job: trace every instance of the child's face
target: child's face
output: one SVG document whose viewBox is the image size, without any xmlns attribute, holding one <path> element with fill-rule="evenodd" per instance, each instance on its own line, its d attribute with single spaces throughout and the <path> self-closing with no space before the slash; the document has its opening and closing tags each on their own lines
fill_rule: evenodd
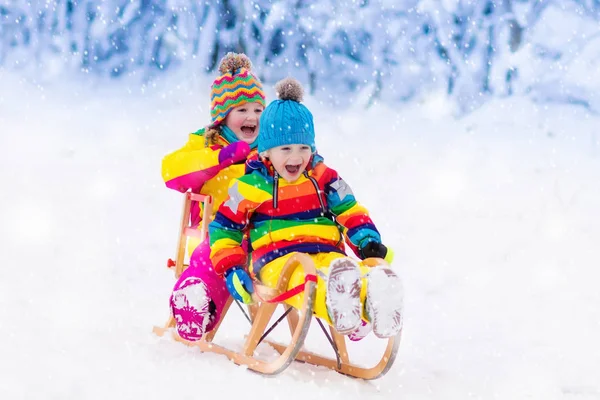
<svg viewBox="0 0 600 400">
<path fill-rule="evenodd" d="M 275 147 L 267 151 L 267 155 L 278 174 L 288 182 L 295 182 L 305 170 L 309 161 L 310 161 L 312 154 L 310 146 L 299 144 L 292 144 Z"/>
<path fill-rule="evenodd" d="M 247 143 L 251 144 L 255 141 L 259 131 L 259 119 L 264 107 L 260 104 L 256 102 L 252 102 L 233 108 L 228 114 L 223 123 L 230 128 L 235 134 L 238 139 Z"/>
</svg>

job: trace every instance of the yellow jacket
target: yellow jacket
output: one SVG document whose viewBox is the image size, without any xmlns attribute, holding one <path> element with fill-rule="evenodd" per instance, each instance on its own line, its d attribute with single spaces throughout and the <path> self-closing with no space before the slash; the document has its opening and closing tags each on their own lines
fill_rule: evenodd
<svg viewBox="0 0 600 400">
<path fill-rule="evenodd" d="M 167 187 L 182 192 L 190 190 L 191 192 L 213 196 L 213 209 L 211 218 L 212 220 L 221 203 L 227 198 L 229 184 L 232 179 L 241 177 L 245 171 L 244 163 L 231 165 L 224 168 L 219 165 L 219 152 L 230 143 L 219 135 L 216 145 L 208 145 L 204 137 L 205 130 L 201 129 L 195 133 L 191 133 L 187 142 L 183 147 L 165 156 L 162 161 L 162 177 Z M 202 220 L 202 205 L 192 201 L 191 218 L 191 225 L 199 228 Z M 199 240 L 190 241 L 188 249 L 191 252 L 199 244 Z"/>
</svg>

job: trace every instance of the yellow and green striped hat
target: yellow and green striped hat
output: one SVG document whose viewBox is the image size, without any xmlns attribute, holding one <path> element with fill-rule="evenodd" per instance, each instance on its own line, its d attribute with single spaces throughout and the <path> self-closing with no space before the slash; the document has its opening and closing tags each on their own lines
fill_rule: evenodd
<svg viewBox="0 0 600 400">
<path fill-rule="evenodd" d="M 226 117 L 231 109 L 249 102 L 256 102 L 264 106 L 265 104 L 265 97 L 261 83 L 258 79 L 251 71 L 251 62 L 245 54 L 230 52 L 221 60 L 219 70 L 221 74 L 213 83 L 211 89 L 211 116 L 212 120 L 211 127 L 219 125 Z"/>
</svg>

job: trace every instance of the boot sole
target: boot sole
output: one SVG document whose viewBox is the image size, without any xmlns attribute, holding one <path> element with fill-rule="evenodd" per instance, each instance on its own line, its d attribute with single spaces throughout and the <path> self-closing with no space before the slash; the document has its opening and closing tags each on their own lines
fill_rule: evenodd
<svg viewBox="0 0 600 400">
<path fill-rule="evenodd" d="M 334 328 L 340 334 L 345 335 L 354 331 L 360 326 L 361 320 L 361 303 L 360 299 L 361 283 L 361 274 L 357 263 L 350 259 L 346 258 L 335 259 L 331 264 L 329 274 L 327 281 L 327 289 L 326 304 L 330 314 Z"/>
<path fill-rule="evenodd" d="M 376 267 L 368 274 L 367 285 L 367 298 L 366 303 L 367 313 L 371 319 L 373 327 L 373 333 L 380 338 L 388 338 L 394 336 L 399 333 L 402 328 L 403 322 L 402 314 L 403 304 L 403 294 L 402 281 L 391 269 L 384 267 Z"/>
<path fill-rule="evenodd" d="M 210 305 L 210 300 L 207 294 L 207 289 L 204 283 L 200 280 L 196 278 L 189 278 L 190 282 L 184 283 L 181 288 L 173 292 L 171 299 L 171 309 L 176 321 L 176 328 L 179 335 L 184 339 L 193 341 L 200 340 L 207 331 L 207 327 L 211 320 Z"/>
</svg>

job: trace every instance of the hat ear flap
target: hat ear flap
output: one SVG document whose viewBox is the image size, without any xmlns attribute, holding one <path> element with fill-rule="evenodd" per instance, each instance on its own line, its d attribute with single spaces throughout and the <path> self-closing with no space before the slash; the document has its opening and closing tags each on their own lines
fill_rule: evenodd
<svg viewBox="0 0 600 400">
<path fill-rule="evenodd" d="M 313 169 L 314 161 L 315 156 L 316 152 L 313 152 L 307 164 L 305 171 L 311 169 Z"/>
</svg>

